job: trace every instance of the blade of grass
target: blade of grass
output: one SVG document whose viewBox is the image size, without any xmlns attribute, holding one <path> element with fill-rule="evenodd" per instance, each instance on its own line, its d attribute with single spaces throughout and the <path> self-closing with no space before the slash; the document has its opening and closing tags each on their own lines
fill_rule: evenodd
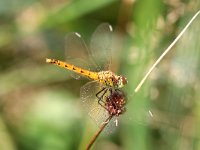
<svg viewBox="0 0 200 150">
<path fill-rule="evenodd" d="M 78 18 L 88 13 L 103 7 L 110 4 L 111 3 L 115 1 L 113 0 L 100 0 L 102 1 L 97 0 L 89 1 L 91 0 L 80 1 L 82 0 L 79 0 L 75 1 L 69 5 L 68 3 L 60 9 L 55 11 L 49 12 L 49 14 L 46 18 L 41 25 L 42 25 L 43 28 L 49 28 L 55 26 L 59 24 L 65 23 Z"/>
<path fill-rule="evenodd" d="M 135 93 L 138 92 L 141 87 L 144 83 L 147 78 L 153 70 L 163 58 L 171 49 L 177 42 L 181 37 L 187 29 L 199 14 L 200 12 L 199 10 L 192 18 L 180 33 L 175 39 L 167 48 L 163 53 L 156 61 L 149 70 L 141 81 L 137 86 L 135 89 Z"/>
</svg>

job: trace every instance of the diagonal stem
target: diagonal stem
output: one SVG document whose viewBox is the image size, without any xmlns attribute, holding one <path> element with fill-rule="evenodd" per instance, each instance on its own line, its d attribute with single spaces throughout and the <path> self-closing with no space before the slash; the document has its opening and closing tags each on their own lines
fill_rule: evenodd
<svg viewBox="0 0 200 150">
<path fill-rule="evenodd" d="M 163 58 L 171 49 L 177 42 L 187 29 L 198 15 L 199 15 L 200 11 L 198 11 L 192 18 L 189 22 L 180 33 L 175 39 L 168 47 L 163 53 L 152 66 L 141 81 L 137 86 L 135 89 L 135 93 L 138 92 L 141 87 L 147 78 L 153 70 L 157 65 Z"/>
<path fill-rule="evenodd" d="M 87 146 L 86 150 L 89 150 L 92 146 L 100 134 L 106 126 L 110 121 L 111 120 L 113 116 L 111 115 L 104 121 L 106 122 L 103 122 L 102 126 L 100 128 L 93 137 Z"/>
</svg>

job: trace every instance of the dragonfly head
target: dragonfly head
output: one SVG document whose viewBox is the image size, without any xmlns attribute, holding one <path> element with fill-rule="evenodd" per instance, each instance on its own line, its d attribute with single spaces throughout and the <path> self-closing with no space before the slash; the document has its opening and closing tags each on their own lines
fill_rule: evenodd
<svg viewBox="0 0 200 150">
<path fill-rule="evenodd" d="M 124 85 L 126 85 L 128 81 L 127 80 L 124 76 L 119 75 L 117 81 L 117 87 L 120 88 L 124 87 Z"/>
</svg>

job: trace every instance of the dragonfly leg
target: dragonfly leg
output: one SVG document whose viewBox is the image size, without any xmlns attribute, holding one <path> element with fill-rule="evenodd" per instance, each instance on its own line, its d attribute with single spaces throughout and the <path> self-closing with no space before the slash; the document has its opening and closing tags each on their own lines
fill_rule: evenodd
<svg viewBox="0 0 200 150">
<path fill-rule="evenodd" d="M 104 108 L 107 110 L 107 108 L 105 106 L 106 103 L 102 100 L 105 98 L 103 98 L 106 93 L 108 89 L 105 87 L 101 89 L 96 95 L 96 96 L 98 99 L 98 104 L 99 104 Z M 99 94 L 104 93 L 101 95 Z M 99 97 L 99 95 L 100 95 L 100 96 Z"/>
<path fill-rule="evenodd" d="M 121 93 L 121 90 L 117 88 L 116 87 L 115 91 Z"/>
<path fill-rule="evenodd" d="M 105 87 L 103 87 L 96 95 L 97 98 L 100 99 L 105 95 L 105 91 L 104 90 L 107 88 Z M 103 90 L 104 92 L 100 97 L 99 95 L 103 92 Z"/>
</svg>

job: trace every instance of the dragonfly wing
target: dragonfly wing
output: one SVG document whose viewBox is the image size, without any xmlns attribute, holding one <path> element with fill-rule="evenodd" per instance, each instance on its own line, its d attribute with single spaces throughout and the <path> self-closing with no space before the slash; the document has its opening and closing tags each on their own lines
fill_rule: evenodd
<svg viewBox="0 0 200 150">
<path fill-rule="evenodd" d="M 109 122 L 104 129 L 104 133 L 106 134 L 110 134 L 114 132 L 117 128 L 118 127 L 122 124 L 120 123 L 119 118 L 121 117 L 113 116 Z"/>
<path fill-rule="evenodd" d="M 81 36 L 81 35 L 76 32 L 68 33 L 65 39 L 65 50 L 66 62 L 74 65 L 81 68 L 85 69 L 90 70 L 91 66 L 93 65 L 92 60 L 90 60 L 88 49 L 84 41 Z M 80 75 L 76 73 L 72 72 L 71 71 L 72 76 L 77 79 L 80 78 Z"/>
<path fill-rule="evenodd" d="M 93 34 L 91 39 L 90 44 L 91 55 L 92 55 L 94 59 L 96 64 L 98 65 L 98 69 L 99 71 L 104 70 L 108 70 L 110 68 L 111 60 L 112 42 L 111 43 L 112 35 L 112 31 L 113 33 L 112 27 L 111 25 L 107 23 L 102 23 L 104 24 L 99 25 Z"/>
<path fill-rule="evenodd" d="M 104 122 L 109 116 L 109 115 L 106 109 L 101 106 L 98 102 L 98 100 L 96 96 L 96 93 L 100 90 L 101 90 L 100 86 L 99 86 L 98 82 L 92 81 L 87 83 L 81 88 L 80 92 L 81 100 L 86 111 L 92 119 L 96 122 L 98 126 L 101 126 Z"/>
</svg>

